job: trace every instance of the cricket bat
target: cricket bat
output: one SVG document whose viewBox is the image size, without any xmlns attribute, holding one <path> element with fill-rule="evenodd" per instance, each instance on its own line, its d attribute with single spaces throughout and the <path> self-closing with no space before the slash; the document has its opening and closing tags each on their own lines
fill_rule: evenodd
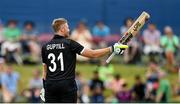
<svg viewBox="0 0 180 104">
<path fill-rule="evenodd" d="M 133 24 L 127 31 L 127 33 L 126 31 L 122 37 L 118 42 L 122 44 L 127 44 L 135 35 L 136 37 L 136 35 L 141 28 L 142 28 L 145 23 L 150 17 L 150 16 L 147 12 L 143 11 L 142 13 L 136 20 Z M 115 55 L 114 51 L 106 61 L 106 63 L 109 63 L 114 56 Z"/>
</svg>

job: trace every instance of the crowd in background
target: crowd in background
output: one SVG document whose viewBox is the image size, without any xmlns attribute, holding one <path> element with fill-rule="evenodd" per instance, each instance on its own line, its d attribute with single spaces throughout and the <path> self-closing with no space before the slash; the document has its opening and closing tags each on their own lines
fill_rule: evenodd
<svg viewBox="0 0 180 104">
<path fill-rule="evenodd" d="M 171 71 L 175 71 L 174 67 L 179 65 L 175 62 L 179 59 L 178 54 L 179 46 L 180 48 L 179 41 L 179 35 L 174 33 L 172 27 L 168 26 L 165 26 L 162 32 L 159 31 L 155 23 L 149 23 L 144 30 L 139 32 L 137 36 L 132 39 L 128 44 L 130 48 L 124 52 L 123 58 L 123 62 L 126 63 L 135 64 L 143 61 L 141 56 L 147 56 L 151 60 L 157 60 L 157 61 L 165 59 L 164 63 L 166 63 L 167 68 Z M 40 48 L 43 42 L 50 40 L 49 35 L 41 35 L 38 31 L 34 22 L 30 21 L 25 21 L 22 29 L 18 28 L 18 21 L 14 20 L 10 20 L 5 24 L 0 23 L 0 56 L 10 63 L 15 62 L 20 65 L 23 64 L 39 63 L 41 61 L 40 56 Z M 94 27 L 90 28 L 87 25 L 87 23 L 80 21 L 76 26 L 70 33 L 70 38 L 78 42 L 87 48 L 100 48 L 109 46 L 118 41 L 133 23 L 133 18 L 127 18 L 124 23 L 120 28 L 119 35 L 113 35 L 111 32 L 111 28 L 101 21 L 97 21 Z M 78 56 L 78 61 L 88 61 L 89 59 L 84 57 Z"/>
<path fill-rule="evenodd" d="M 90 102 L 95 103 L 101 103 L 106 101 L 109 102 L 116 103 L 121 102 L 119 103 L 128 102 L 166 102 L 170 101 L 171 95 L 171 86 L 169 80 L 166 79 L 166 73 L 162 70 L 160 68 L 157 63 L 152 61 L 153 62 L 150 62 L 147 70 L 146 75 L 145 81 L 143 81 L 140 75 L 136 75 L 134 78 L 135 82 L 133 86 L 129 87 L 126 78 L 121 77 L 119 74 L 114 74 L 112 66 L 106 66 L 108 67 L 100 66 L 98 69 L 100 70 L 94 71 L 93 76 L 90 80 L 85 81 L 83 78 L 83 74 L 82 76 L 81 73 L 76 73 L 76 80 L 78 87 L 78 101 L 82 103 L 86 103 Z M 105 101 L 105 97 L 103 93 L 106 88 L 112 92 L 112 96 L 110 96 L 108 100 L 106 99 Z M 102 70 L 106 71 L 110 69 L 112 71 L 104 73 Z M 103 76 L 100 76 L 103 75 L 107 77 L 105 78 Z"/>
<path fill-rule="evenodd" d="M 135 82 L 133 86 L 129 87 L 127 81 L 118 74 L 114 75 L 114 70 L 113 65 L 106 65 L 102 61 L 94 73 L 92 78 L 88 80 L 83 79 L 82 73 L 76 73 L 76 80 L 78 87 L 78 102 L 89 102 L 98 103 L 107 101 L 110 102 L 143 102 L 147 101 L 152 102 L 168 102 L 172 92 L 172 90 L 170 83 L 166 78 L 167 74 L 165 71 L 161 70 L 160 66 L 165 66 L 168 70 L 168 72 L 177 72 L 179 66 L 178 60 L 180 55 L 178 51 L 180 46 L 179 41 L 179 35 L 174 33 L 172 27 L 166 25 L 161 33 L 158 29 L 155 23 L 149 23 L 146 28 L 142 31 L 128 43 L 129 47 L 123 54 L 123 63 L 128 64 L 136 64 L 143 63 L 142 55 L 148 58 L 148 66 L 146 74 L 146 79 L 144 82 L 139 75 L 134 77 Z M 46 38 L 48 35 L 42 35 L 36 30 L 36 26 L 34 22 L 30 21 L 26 21 L 23 26 L 23 29 L 18 28 L 18 21 L 14 20 L 10 20 L 4 25 L 0 19 L 0 84 L 1 88 L 0 93 L 0 101 L 7 102 L 13 102 L 17 96 L 17 89 L 20 77 L 22 76 L 10 65 L 6 66 L 3 64 L 15 63 L 19 65 L 28 64 L 37 64 L 41 63 L 41 45 L 50 38 Z M 95 49 L 109 46 L 118 41 L 127 30 L 133 23 L 133 18 L 127 18 L 124 23 L 124 25 L 120 27 L 119 35 L 112 35 L 111 28 L 101 21 L 97 22 L 93 28 L 89 28 L 85 22 L 80 21 L 75 28 L 70 32 L 70 38 L 78 42 L 87 48 L 91 48 Z M 32 78 L 29 83 L 29 88 L 23 90 L 22 95 L 28 99 L 28 102 L 40 102 L 39 93 L 42 87 L 42 83 L 39 70 L 35 70 Z M 104 92 L 105 89 L 111 90 L 113 93 L 110 100 L 109 99 L 105 99 Z M 78 56 L 77 60 L 81 62 L 91 62 L 91 60 L 82 56 Z M 180 86 L 174 86 L 175 91 L 173 93 L 180 95 Z"/>
</svg>

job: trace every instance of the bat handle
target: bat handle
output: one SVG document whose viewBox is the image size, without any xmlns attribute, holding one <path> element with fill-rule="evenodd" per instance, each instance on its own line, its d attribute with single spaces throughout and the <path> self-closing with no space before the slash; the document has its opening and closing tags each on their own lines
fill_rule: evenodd
<svg viewBox="0 0 180 104">
<path fill-rule="evenodd" d="M 109 63 L 115 55 L 114 51 L 108 58 L 106 61 L 106 63 Z"/>
<path fill-rule="evenodd" d="M 111 61 L 115 54 L 115 52 L 113 52 L 108 58 L 106 61 L 107 64 Z M 124 52 L 124 50 L 121 50 L 120 52 L 121 56 Z"/>
</svg>

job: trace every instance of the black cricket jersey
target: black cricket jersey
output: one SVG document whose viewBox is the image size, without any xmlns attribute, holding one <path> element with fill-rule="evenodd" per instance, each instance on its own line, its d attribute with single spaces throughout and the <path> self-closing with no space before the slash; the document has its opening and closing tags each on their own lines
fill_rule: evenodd
<svg viewBox="0 0 180 104">
<path fill-rule="evenodd" d="M 56 81 L 67 80 L 71 79 L 74 80 L 75 79 L 75 75 L 76 59 L 76 54 L 81 54 L 82 50 L 83 52 L 84 47 L 78 43 L 70 39 L 64 38 L 66 37 L 60 36 L 55 34 L 52 40 L 43 45 L 42 48 L 41 53 L 42 51 L 42 59 L 43 63 L 47 65 L 47 71 L 46 80 L 49 81 Z"/>
</svg>

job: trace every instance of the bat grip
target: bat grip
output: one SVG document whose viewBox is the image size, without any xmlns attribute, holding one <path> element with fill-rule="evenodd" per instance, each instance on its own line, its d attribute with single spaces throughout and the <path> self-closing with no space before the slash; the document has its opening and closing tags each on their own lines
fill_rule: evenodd
<svg viewBox="0 0 180 104">
<path fill-rule="evenodd" d="M 108 58 L 106 61 L 107 64 L 111 61 L 115 54 L 115 52 L 113 52 Z M 120 51 L 121 56 L 123 53 L 124 53 L 124 49 Z"/>
<path fill-rule="evenodd" d="M 113 52 L 108 58 L 106 61 L 106 63 L 109 63 L 111 61 L 115 54 L 115 52 Z"/>
</svg>

